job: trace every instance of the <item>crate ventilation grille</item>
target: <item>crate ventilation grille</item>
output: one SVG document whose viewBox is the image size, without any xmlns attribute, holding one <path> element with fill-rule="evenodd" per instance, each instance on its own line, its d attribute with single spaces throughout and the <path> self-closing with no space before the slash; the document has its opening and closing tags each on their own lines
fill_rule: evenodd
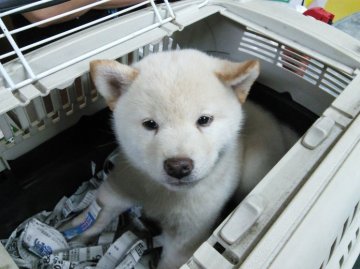
<svg viewBox="0 0 360 269">
<path fill-rule="evenodd" d="M 63 89 L 52 89 L 49 94 L 45 96 L 40 96 L 28 101 L 5 113 L 0 115 L 0 153 L 26 139 L 44 129 L 49 125 L 62 121 L 67 117 L 81 115 L 81 110 L 85 113 L 87 109 L 91 109 L 91 105 L 97 105 L 101 101 L 88 73 L 77 78 L 70 86 Z M 120 63 L 129 64 L 138 61 L 147 55 L 155 52 L 179 49 L 179 45 L 170 37 L 165 37 L 157 42 L 147 45 L 136 50 L 117 59 Z"/>
<path fill-rule="evenodd" d="M 318 87 L 322 90 L 336 98 L 347 86 L 351 82 L 353 78 L 352 76 L 336 70 L 313 58 L 288 46 L 254 32 L 245 31 L 241 39 L 239 50 L 257 57 L 269 63 L 274 64 L 280 68 L 284 69 Z"/>
</svg>

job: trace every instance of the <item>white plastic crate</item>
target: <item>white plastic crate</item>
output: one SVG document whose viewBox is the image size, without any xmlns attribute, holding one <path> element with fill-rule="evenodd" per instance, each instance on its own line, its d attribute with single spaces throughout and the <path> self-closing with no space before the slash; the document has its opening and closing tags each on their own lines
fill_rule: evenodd
<svg viewBox="0 0 360 269">
<path fill-rule="evenodd" d="M 0 149 L 4 170 L 8 161 L 18 157 L 74 123 L 84 114 L 91 114 L 105 106 L 94 90 L 88 75 L 88 64 L 90 60 L 100 58 L 118 59 L 123 62 L 135 61 L 155 51 L 191 47 L 234 60 L 256 57 L 261 60 L 262 71 L 259 80 L 263 84 L 279 92 L 289 92 L 294 100 L 320 117 L 307 132 L 265 177 L 229 217 L 220 225 L 183 268 L 285 268 L 351 268 L 360 252 L 359 227 L 360 175 L 357 168 L 359 158 L 360 124 L 358 116 L 360 109 L 360 42 L 330 26 L 312 19 L 271 1 L 244 1 L 219 0 L 215 1 L 183 1 L 173 4 L 155 5 L 154 1 L 144 1 L 148 8 L 101 23 L 66 37 L 30 53 L 21 53 L 15 46 L 16 58 L 9 62 L 0 64 L 0 114 L 0 128 L 4 135 Z M 11 39 L 11 34 L 0 20 L 4 33 L 1 37 Z"/>
</svg>

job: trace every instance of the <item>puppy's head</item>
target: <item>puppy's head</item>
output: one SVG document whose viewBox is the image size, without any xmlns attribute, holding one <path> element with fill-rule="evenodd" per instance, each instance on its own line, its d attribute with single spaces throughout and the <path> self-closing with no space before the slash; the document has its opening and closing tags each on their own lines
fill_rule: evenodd
<svg viewBox="0 0 360 269">
<path fill-rule="evenodd" d="M 110 108 L 114 113 L 114 128 L 120 145 L 134 167 L 149 175 L 151 179 L 173 190 L 177 190 L 189 187 L 208 176 L 216 166 L 225 152 L 236 146 L 238 133 L 243 119 L 241 105 L 245 100 L 253 83 L 259 74 L 259 63 L 255 61 L 249 61 L 238 63 L 218 59 L 194 50 L 184 50 L 152 54 L 130 67 L 111 60 L 99 60 L 91 62 L 90 70 L 92 78 L 98 91 L 104 96 Z"/>
</svg>

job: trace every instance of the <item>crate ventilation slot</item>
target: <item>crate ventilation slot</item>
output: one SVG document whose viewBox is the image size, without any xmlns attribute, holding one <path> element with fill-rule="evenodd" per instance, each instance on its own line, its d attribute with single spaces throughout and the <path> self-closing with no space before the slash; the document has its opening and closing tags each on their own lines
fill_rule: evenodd
<svg viewBox="0 0 360 269">
<path fill-rule="evenodd" d="M 80 77 L 76 78 L 72 84 L 63 89 L 52 89 L 49 94 L 44 96 L 39 96 L 31 100 L 27 100 L 24 96 L 18 98 L 22 100 L 22 105 L 15 108 L 0 116 L 0 152 L 2 152 L 7 148 L 11 147 L 15 144 L 44 129 L 51 124 L 59 122 L 63 122 L 66 117 L 77 114 L 77 112 L 84 111 L 97 103 L 101 100 L 90 78 L 88 72 Z M 157 42 L 147 45 L 136 50 L 117 59 L 120 63 L 129 64 L 135 62 L 152 53 L 170 50 L 176 50 L 180 48 L 178 44 L 170 37 L 165 37 Z"/>
<path fill-rule="evenodd" d="M 329 250 L 328 258 L 323 262 L 319 269 L 333 268 L 333 264 L 334 260 L 337 264 L 338 268 L 342 268 L 353 249 L 354 246 L 359 239 L 359 231 L 360 233 L 359 220 L 360 217 L 359 212 L 359 201 L 355 206 L 352 213 L 348 217 L 344 222 L 344 223 L 339 231 L 338 236 L 334 240 Z"/>
<path fill-rule="evenodd" d="M 353 77 L 342 72 L 338 71 L 315 59 L 288 46 L 254 32 L 245 31 L 240 42 L 239 51 L 241 51 L 254 56 L 288 71 L 297 76 L 302 78 L 311 84 L 317 86 L 322 90 L 335 97 L 337 97 L 346 87 L 352 81 Z"/>
</svg>

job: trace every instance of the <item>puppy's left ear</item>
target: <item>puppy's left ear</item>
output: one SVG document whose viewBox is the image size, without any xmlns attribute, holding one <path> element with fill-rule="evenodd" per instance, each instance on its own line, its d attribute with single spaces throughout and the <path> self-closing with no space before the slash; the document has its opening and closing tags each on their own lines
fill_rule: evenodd
<svg viewBox="0 0 360 269">
<path fill-rule="evenodd" d="M 225 60 L 220 60 L 220 64 L 218 66 L 218 71 L 215 71 L 216 76 L 226 85 L 232 87 L 239 99 L 240 103 L 244 103 L 249 93 L 251 87 L 259 75 L 260 66 L 259 61 L 255 60 L 251 60 L 239 63 L 229 61 Z"/>
<path fill-rule="evenodd" d="M 138 71 L 131 67 L 112 60 L 96 60 L 91 62 L 90 63 L 90 74 L 93 81 L 98 91 L 105 99 L 110 109 L 113 110 L 120 96 L 127 90 L 130 85 L 138 75 Z"/>
</svg>

